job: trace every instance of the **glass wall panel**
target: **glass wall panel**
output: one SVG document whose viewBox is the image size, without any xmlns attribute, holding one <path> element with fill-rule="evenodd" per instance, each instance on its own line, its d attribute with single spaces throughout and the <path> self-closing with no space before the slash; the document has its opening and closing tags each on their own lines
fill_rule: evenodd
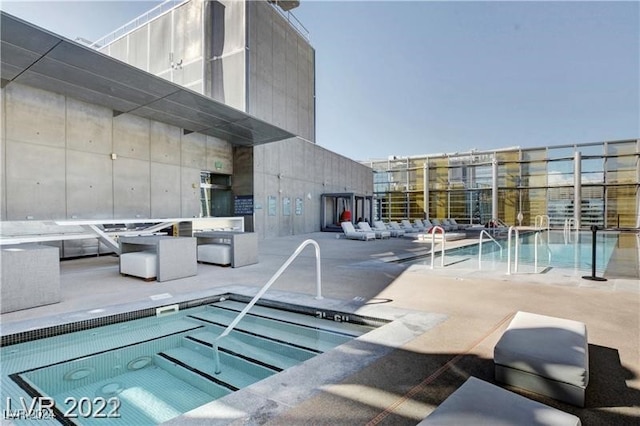
<svg viewBox="0 0 640 426">
<path fill-rule="evenodd" d="M 477 165 L 469 168 L 471 175 L 471 188 L 492 188 L 492 165 Z"/>
<path fill-rule="evenodd" d="M 563 227 L 565 219 L 574 217 L 574 187 L 557 187 L 557 188 L 548 188 L 548 199 L 547 214 L 549 215 L 551 227 Z"/>
<path fill-rule="evenodd" d="M 422 191 L 424 184 L 423 180 L 424 170 L 422 169 L 414 169 L 408 171 L 408 191 Z"/>
<path fill-rule="evenodd" d="M 574 160 L 565 160 L 561 161 L 550 161 L 548 164 L 548 186 L 559 186 L 574 185 L 574 181 L 573 177 L 574 171 Z"/>
<path fill-rule="evenodd" d="M 547 186 L 547 162 L 533 162 L 531 163 L 522 163 L 522 178 L 521 180 L 522 186 L 531 187 L 543 187 Z"/>
<path fill-rule="evenodd" d="M 531 226 L 534 225 L 535 217 L 539 215 L 546 215 L 547 213 L 546 189 L 541 188 L 539 189 L 524 189 L 521 191 L 522 201 L 522 211 L 524 216 L 523 225 L 527 225 Z"/>
<path fill-rule="evenodd" d="M 580 222 L 581 227 L 589 227 L 593 225 L 604 226 L 604 188 L 601 186 L 591 186 L 589 187 L 582 187 L 581 196 L 581 218 Z"/>
<path fill-rule="evenodd" d="M 575 148 L 573 146 L 569 147 L 548 147 L 548 160 L 563 159 L 568 159 L 574 157 Z"/>
<path fill-rule="evenodd" d="M 612 142 L 607 143 L 607 155 L 615 156 L 620 155 L 627 155 L 634 154 L 638 153 L 638 147 L 637 141 Z"/>
<path fill-rule="evenodd" d="M 518 190 L 512 189 L 508 190 L 498 190 L 498 217 L 504 221 L 507 225 L 517 225 L 517 216 L 519 209 L 519 195 Z"/>
<path fill-rule="evenodd" d="M 595 158 L 593 159 L 582 159 L 581 164 L 581 180 L 582 184 L 604 183 L 604 175 L 603 170 L 604 162 L 602 158 Z"/>
<path fill-rule="evenodd" d="M 640 196 L 638 193 L 638 186 L 633 186 L 619 186 L 606 188 L 607 216 L 607 227 L 636 228 L 638 225 L 640 212 L 637 211 L 638 205 L 637 197 Z"/>
<path fill-rule="evenodd" d="M 638 164 L 638 156 L 624 156 L 622 157 L 611 157 L 606 159 L 606 179 L 607 183 L 637 183 L 638 178 L 637 174 Z"/>
<path fill-rule="evenodd" d="M 587 146 L 582 145 L 577 147 L 577 151 L 581 152 L 582 157 L 593 156 L 603 156 L 604 154 L 604 143 L 598 143 L 600 144 L 590 145 L 585 145 Z"/>
<path fill-rule="evenodd" d="M 467 199 L 467 195 L 466 191 L 463 190 L 459 191 L 451 191 L 449 194 L 449 217 L 456 219 L 457 222 L 459 218 L 462 222 L 459 223 L 469 223 L 470 215 L 470 209 L 471 207 Z"/>
<path fill-rule="evenodd" d="M 525 161 L 538 161 L 545 160 L 547 157 L 547 152 L 546 148 L 542 148 L 544 149 L 528 150 L 523 150 L 522 153 L 522 160 Z"/>
</svg>

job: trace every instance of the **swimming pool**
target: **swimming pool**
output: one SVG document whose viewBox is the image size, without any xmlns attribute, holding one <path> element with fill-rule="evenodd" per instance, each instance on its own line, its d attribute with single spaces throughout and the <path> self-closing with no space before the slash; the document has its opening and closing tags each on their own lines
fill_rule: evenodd
<svg viewBox="0 0 640 426">
<path fill-rule="evenodd" d="M 42 338 L 44 332 L 33 332 L 31 336 L 3 336 L 2 357 L 2 393 L 4 418 L 13 420 L 17 424 L 28 424 L 32 421 L 68 424 L 138 425 L 159 424 L 321 354 L 372 330 L 387 321 L 337 312 L 270 303 L 256 305 L 228 336 L 220 341 L 221 373 L 215 374 L 212 345 L 213 341 L 246 305 L 246 298 L 226 295 L 186 309 L 176 309 L 177 305 L 159 309 L 161 314 L 68 333 L 61 329 L 61 333 Z"/>
<path fill-rule="evenodd" d="M 590 273 L 592 269 L 592 232 L 573 232 L 566 238 L 562 231 L 547 231 L 539 233 L 538 248 L 538 269 L 534 272 L 543 272 L 549 268 L 557 268 L 570 269 L 584 273 Z M 479 269 L 490 267 L 506 270 L 507 252 L 508 245 L 505 236 L 498 240 L 499 245 L 487 238 L 483 238 L 481 264 L 478 264 L 479 243 L 447 250 L 445 254 L 445 262 L 449 264 L 473 265 Z M 619 232 L 599 232 L 596 237 L 596 273 L 601 274 L 605 271 L 619 238 Z M 535 251 L 535 232 L 520 233 L 519 248 L 519 264 L 534 265 Z M 414 264 L 430 264 L 430 255 L 426 258 L 412 260 L 407 263 Z M 512 235 L 511 261 L 513 265 L 515 255 L 514 250 L 514 239 Z"/>
</svg>

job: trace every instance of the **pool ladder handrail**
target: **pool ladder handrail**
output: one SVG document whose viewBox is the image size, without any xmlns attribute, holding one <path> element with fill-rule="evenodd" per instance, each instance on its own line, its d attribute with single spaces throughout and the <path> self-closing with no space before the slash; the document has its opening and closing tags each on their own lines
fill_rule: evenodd
<svg viewBox="0 0 640 426">
<path fill-rule="evenodd" d="M 571 225 L 573 224 L 574 227 L 577 234 L 578 230 L 576 219 L 571 217 L 572 218 L 566 218 L 564 222 L 563 231 L 563 233 L 565 245 L 572 242 L 571 239 Z"/>
<path fill-rule="evenodd" d="M 446 239 L 445 232 L 444 228 L 440 226 L 435 226 L 430 229 L 431 237 L 431 269 L 434 269 L 434 264 L 435 242 L 435 234 L 439 231 L 441 232 L 442 236 L 441 259 L 441 267 L 444 267 L 445 247 L 445 243 Z"/>
<path fill-rule="evenodd" d="M 549 231 L 550 229 L 550 219 L 548 215 L 536 215 L 534 219 L 534 228 L 538 229 L 542 229 L 546 218 L 546 230 Z M 540 219 L 540 222 L 538 226 L 538 223 L 538 219 Z"/>
<path fill-rule="evenodd" d="M 503 249 L 502 245 L 485 230 L 483 229 L 480 234 L 479 239 L 479 243 L 478 264 L 480 270 L 481 268 L 482 245 L 483 241 L 483 235 L 486 235 L 489 239 L 497 244 L 500 249 L 500 258 L 502 258 L 503 253 Z"/>
<path fill-rule="evenodd" d="M 515 248 L 514 273 L 518 273 L 518 258 L 519 236 L 519 232 L 516 226 L 510 226 L 508 230 L 508 234 L 507 238 L 508 242 L 507 253 L 507 275 L 511 275 L 511 236 L 513 231 L 515 231 Z"/>
<path fill-rule="evenodd" d="M 319 300 L 323 299 L 321 292 L 321 271 L 320 248 L 317 242 L 311 239 L 307 239 L 301 243 L 295 251 L 271 278 L 258 292 L 247 305 L 224 330 L 221 334 L 214 339 L 213 344 L 215 370 L 215 374 L 219 374 L 221 371 L 218 342 L 224 337 L 227 336 L 246 314 L 265 293 L 271 286 L 275 282 L 302 251 L 308 245 L 313 245 L 315 249 L 316 265 L 316 294 L 315 299 Z"/>
<path fill-rule="evenodd" d="M 534 240 L 534 273 L 537 273 L 538 259 L 538 243 L 540 235 L 542 231 L 538 229 L 535 233 Z M 548 260 L 548 264 L 552 263 L 551 262 L 551 257 L 552 253 L 549 247 L 548 243 L 547 242 L 546 249 L 547 247 Z"/>
</svg>

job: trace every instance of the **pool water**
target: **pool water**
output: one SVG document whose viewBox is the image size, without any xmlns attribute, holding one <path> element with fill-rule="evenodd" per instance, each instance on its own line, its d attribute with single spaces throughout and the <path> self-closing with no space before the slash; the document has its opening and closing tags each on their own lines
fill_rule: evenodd
<svg viewBox="0 0 640 426">
<path fill-rule="evenodd" d="M 309 359 L 363 334 L 375 328 L 347 315 L 329 315 L 335 320 L 326 320 L 326 312 L 302 313 L 255 305 L 229 335 L 219 341 L 222 372 L 215 374 L 212 343 L 246 305 L 235 300 L 223 300 L 159 317 L 149 317 L 7 346 L 0 348 L 2 360 L 2 399 L 12 398 L 14 409 L 19 407 L 19 396 L 52 398 L 55 402 L 54 416 L 63 424 L 144 425 L 161 423 Z"/>
<path fill-rule="evenodd" d="M 591 272 L 592 268 L 592 232 L 572 232 L 567 240 L 562 231 L 540 232 L 538 239 L 538 272 L 544 271 L 548 267 L 570 269 L 584 273 Z M 596 235 L 596 274 L 601 274 L 605 271 L 619 238 L 619 233 L 601 232 Z M 506 272 L 507 253 L 508 245 L 505 237 L 497 240 L 502 248 L 502 252 L 496 243 L 487 238 L 483 239 L 481 260 L 483 265 L 491 263 L 498 264 L 505 264 L 503 268 Z M 535 233 L 521 233 L 520 237 L 518 259 L 520 264 L 533 265 L 535 257 Z M 479 243 L 473 245 L 446 250 L 445 263 L 454 263 L 466 259 L 477 261 L 479 248 Z M 515 258 L 514 245 L 514 238 L 512 234 L 511 262 L 512 266 Z M 412 263 L 425 263 L 425 260 L 409 262 Z M 427 257 L 426 262 L 430 262 L 430 257 Z"/>
</svg>

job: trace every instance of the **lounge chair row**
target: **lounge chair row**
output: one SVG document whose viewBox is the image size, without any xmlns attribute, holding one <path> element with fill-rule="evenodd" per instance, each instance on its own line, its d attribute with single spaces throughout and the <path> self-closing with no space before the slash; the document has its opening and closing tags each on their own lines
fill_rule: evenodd
<svg viewBox="0 0 640 426">
<path fill-rule="evenodd" d="M 366 222 L 359 222 L 356 227 L 350 222 L 345 222 L 341 223 L 344 234 L 348 239 L 354 239 L 367 241 L 377 239 L 382 239 L 392 237 L 398 237 L 423 238 L 436 226 L 441 226 L 446 232 L 444 238 L 448 241 L 466 238 L 466 234 L 462 232 L 450 232 L 455 229 L 460 225 L 451 225 L 449 223 L 443 227 L 437 220 L 438 225 L 434 225 L 431 221 L 425 220 L 415 219 L 413 224 L 408 220 L 402 220 L 400 224 L 398 222 L 392 221 L 386 224 L 381 221 L 374 221 L 372 227 Z M 439 240 L 443 238 L 442 234 L 437 233 L 434 237 Z"/>
</svg>

